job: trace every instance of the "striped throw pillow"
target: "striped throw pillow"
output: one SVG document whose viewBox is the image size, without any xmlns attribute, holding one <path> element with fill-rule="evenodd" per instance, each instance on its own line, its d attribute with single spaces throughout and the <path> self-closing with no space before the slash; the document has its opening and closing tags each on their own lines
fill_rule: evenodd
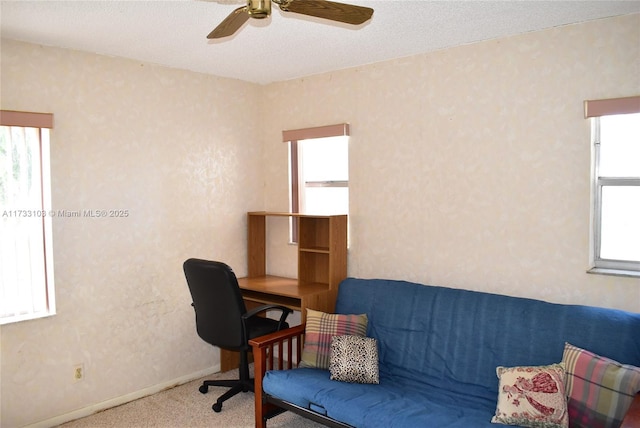
<svg viewBox="0 0 640 428">
<path fill-rule="evenodd" d="M 640 390 L 640 368 L 634 366 L 621 364 L 613 360 L 598 355 L 565 342 L 563 357 L 566 371 L 566 387 L 568 399 L 568 410 L 571 427 L 600 428 L 619 427 L 634 397 Z"/>
<path fill-rule="evenodd" d="M 308 367 L 325 369 L 329 369 L 331 349 L 331 340 L 333 336 L 350 335 L 365 336 L 367 328 L 368 320 L 366 314 L 355 315 L 333 314 L 329 314 L 307 308 L 307 314 L 305 330 L 305 341 L 300 362 L 299 367 Z"/>
</svg>

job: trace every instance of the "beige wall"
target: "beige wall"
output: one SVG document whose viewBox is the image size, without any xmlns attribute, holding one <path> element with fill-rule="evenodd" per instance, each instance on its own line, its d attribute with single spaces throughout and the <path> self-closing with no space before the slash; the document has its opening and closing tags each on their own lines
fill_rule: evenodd
<svg viewBox="0 0 640 428">
<path fill-rule="evenodd" d="M 190 255 L 226 259 L 240 275 L 246 271 L 245 211 L 258 209 L 287 210 L 287 148 L 281 141 L 281 130 L 343 122 L 351 123 L 351 215 L 349 275 L 393 278 L 539 298 L 551 301 L 588 304 L 640 311 L 640 279 L 587 275 L 589 238 L 589 125 L 582 117 L 582 99 L 640 94 L 640 14 L 501 39 L 368 66 L 260 87 L 246 83 L 93 55 L 5 41 L 2 46 L 2 108 L 54 112 L 57 118 L 53 136 L 53 202 L 56 209 L 124 208 L 132 212 L 126 220 L 56 219 L 54 229 L 58 316 L 1 327 L 2 427 L 21 426 L 52 418 L 210 369 L 217 364 L 217 355 L 196 337 L 181 262 Z M 295 275 L 294 248 L 285 244 L 284 222 L 276 222 L 268 260 L 273 273 Z M 86 380 L 73 384 L 72 365 L 85 363 Z M 266 118 L 261 128 L 244 120 L 260 113 Z"/>
<path fill-rule="evenodd" d="M 247 125 L 246 117 L 258 117 L 260 87 L 247 83 L 89 54 L 5 41 L 2 45 L 2 109 L 54 112 L 55 127 L 52 134 L 52 199 L 55 210 L 128 209 L 129 217 L 116 219 L 54 218 L 53 228 L 57 315 L 50 318 L 2 326 L 2 426 L 8 428 L 28 425 L 166 382 L 215 370 L 219 355 L 196 336 L 190 297 L 182 271 L 182 261 L 191 256 L 225 260 L 242 273 L 246 272 L 245 212 L 262 207 L 263 170 L 259 128 Z M 84 362 L 86 379 L 73 384 L 73 365 Z"/>
<path fill-rule="evenodd" d="M 364 277 L 400 278 L 433 284 L 538 298 L 554 302 L 598 305 L 640 312 L 640 280 L 587 274 L 589 255 L 590 167 L 590 123 L 583 118 L 582 100 L 640 94 L 640 15 L 631 15 L 469 45 L 418 56 L 271 85 L 265 90 L 265 101 L 270 107 L 265 118 L 267 209 L 287 209 L 286 146 L 280 142 L 280 130 L 344 122 L 351 122 L 350 157 L 350 234 L 349 275 Z M 291 251 L 288 246 L 272 247 L 272 269 L 280 274 L 287 269 L 276 255 Z"/>
</svg>

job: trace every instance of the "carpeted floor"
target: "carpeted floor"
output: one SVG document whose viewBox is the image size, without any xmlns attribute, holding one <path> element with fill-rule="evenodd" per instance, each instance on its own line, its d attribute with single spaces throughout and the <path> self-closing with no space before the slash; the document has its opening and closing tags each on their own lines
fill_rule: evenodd
<svg viewBox="0 0 640 428">
<path fill-rule="evenodd" d="M 225 392 L 226 388 L 210 387 L 208 394 L 201 394 L 198 389 L 204 379 L 202 378 L 114 408 L 99 412 L 90 416 L 63 424 L 59 428 L 89 428 L 112 427 L 135 428 L 146 427 L 165 428 L 218 427 L 246 428 L 254 427 L 254 394 L 250 392 L 238 394 L 225 402 L 220 413 L 216 413 L 210 408 L 218 396 Z M 286 412 L 269 420 L 268 426 L 275 428 L 317 428 L 322 426 L 290 412 Z M 229 372 L 207 376 L 206 379 L 232 379 L 237 377 L 237 369 Z"/>
</svg>

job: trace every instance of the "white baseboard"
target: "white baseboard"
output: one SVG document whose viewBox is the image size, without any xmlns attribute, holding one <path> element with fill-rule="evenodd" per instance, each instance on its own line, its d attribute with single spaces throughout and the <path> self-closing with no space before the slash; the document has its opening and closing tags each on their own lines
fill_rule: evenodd
<svg viewBox="0 0 640 428">
<path fill-rule="evenodd" d="M 67 422 L 88 416 L 101 411 L 127 403 L 159 392 L 172 387 L 186 383 L 191 381 L 220 371 L 220 365 L 218 364 L 212 368 L 206 369 L 155 385 L 121 396 L 98 403 L 61 415 L 24 427 L 25 428 L 47 428 L 57 426 Z"/>
</svg>

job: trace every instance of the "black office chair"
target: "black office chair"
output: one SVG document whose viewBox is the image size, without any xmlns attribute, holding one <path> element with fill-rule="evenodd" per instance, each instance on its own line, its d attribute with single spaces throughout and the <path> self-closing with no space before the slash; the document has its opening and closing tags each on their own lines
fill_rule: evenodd
<svg viewBox="0 0 640 428">
<path fill-rule="evenodd" d="M 240 352 L 239 380 L 228 380 L 204 381 L 198 390 L 203 394 L 207 392 L 209 386 L 232 387 L 222 395 L 212 407 L 215 412 L 220 412 L 224 401 L 241 392 L 254 391 L 253 379 L 249 376 L 248 353 L 250 346 L 247 340 L 289 327 L 285 321 L 288 314 L 293 311 L 289 308 L 277 305 L 264 305 L 247 312 L 236 277 L 232 269 L 224 263 L 191 258 L 184 262 L 183 267 L 195 310 L 197 334 L 207 343 L 226 349 Z M 282 315 L 278 321 L 257 315 L 268 309 L 282 310 Z"/>
</svg>

